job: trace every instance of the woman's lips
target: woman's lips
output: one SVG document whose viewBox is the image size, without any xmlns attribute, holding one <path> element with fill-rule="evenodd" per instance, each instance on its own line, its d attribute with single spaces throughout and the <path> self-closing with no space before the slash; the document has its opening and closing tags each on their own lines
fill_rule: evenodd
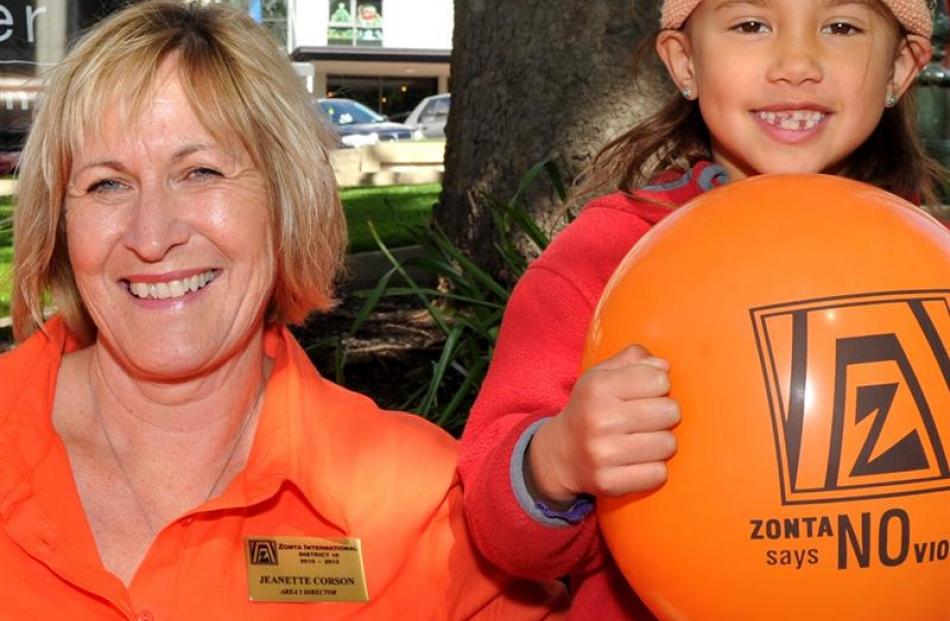
<svg viewBox="0 0 950 621">
<path fill-rule="evenodd" d="M 217 277 L 219 270 L 212 269 L 179 278 L 159 279 L 152 277 L 131 277 L 126 280 L 129 292 L 136 298 L 144 300 L 166 300 L 180 298 L 190 293 L 196 292 L 204 288 Z"/>
</svg>

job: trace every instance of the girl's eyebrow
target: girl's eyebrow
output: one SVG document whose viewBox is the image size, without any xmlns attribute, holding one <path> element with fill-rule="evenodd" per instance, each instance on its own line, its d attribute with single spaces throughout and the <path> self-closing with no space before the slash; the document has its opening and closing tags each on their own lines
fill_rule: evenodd
<svg viewBox="0 0 950 621">
<path fill-rule="evenodd" d="M 715 7 L 716 11 L 741 5 L 750 5 L 760 7 L 770 7 L 774 4 L 773 0 L 728 0 Z M 849 4 L 867 5 L 871 4 L 870 0 L 825 0 L 824 3 L 828 8 Z"/>
<path fill-rule="evenodd" d="M 741 5 L 751 5 L 759 7 L 769 7 L 773 5 L 773 0 L 728 0 L 715 7 L 716 11 Z"/>
<path fill-rule="evenodd" d="M 871 4 L 870 0 L 825 0 L 826 7 L 835 7 L 848 4 L 867 5 Z"/>
</svg>

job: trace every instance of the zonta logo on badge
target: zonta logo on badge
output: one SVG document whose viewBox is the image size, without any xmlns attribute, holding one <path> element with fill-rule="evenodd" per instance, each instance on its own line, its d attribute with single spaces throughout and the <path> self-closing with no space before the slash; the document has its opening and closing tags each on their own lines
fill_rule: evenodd
<svg viewBox="0 0 950 621">
<path fill-rule="evenodd" d="M 278 565 L 277 550 L 277 541 L 266 539 L 249 539 L 247 542 L 248 548 L 249 560 L 252 565 Z"/>
<path fill-rule="evenodd" d="M 950 440 L 950 366 L 946 343 L 950 342 L 950 291 L 940 290 L 870 294 L 805 301 L 758 308 L 751 311 L 772 417 L 783 504 L 791 505 L 926 493 L 950 488 L 947 444 Z"/>
</svg>

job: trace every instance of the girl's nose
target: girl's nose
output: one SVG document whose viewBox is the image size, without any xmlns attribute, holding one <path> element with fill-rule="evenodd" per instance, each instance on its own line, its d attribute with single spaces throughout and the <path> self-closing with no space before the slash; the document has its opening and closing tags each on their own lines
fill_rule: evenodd
<svg viewBox="0 0 950 621">
<path fill-rule="evenodd" d="M 188 224 L 182 220 L 179 201 L 164 183 L 150 183 L 143 186 L 136 201 L 132 206 L 131 215 L 123 237 L 124 245 L 145 262 L 156 262 L 162 260 L 171 249 L 188 241 L 190 234 Z"/>
<path fill-rule="evenodd" d="M 811 82 L 817 83 L 823 79 L 823 68 L 820 55 L 819 42 L 812 36 L 803 33 L 787 32 L 778 37 L 772 52 L 773 56 L 768 68 L 767 79 L 771 82 L 783 82 L 793 85 L 799 85 Z"/>
</svg>

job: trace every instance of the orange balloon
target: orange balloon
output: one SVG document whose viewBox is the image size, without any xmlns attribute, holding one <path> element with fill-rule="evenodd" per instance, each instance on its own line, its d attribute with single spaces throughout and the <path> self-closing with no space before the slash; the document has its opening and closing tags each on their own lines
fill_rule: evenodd
<svg viewBox="0 0 950 621">
<path fill-rule="evenodd" d="M 683 421 L 674 429 L 680 447 L 669 463 L 669 480 L 656 492 L 598 501 L 598 516 L 605 538 L 624 575 L 653 612 L 663 621 L 766 620 L 947 621 L 950 617 L 950 267 L 950 234 L 944 226 L 903 200 L 866 184 L 824 175 L 760 176 L 708 192 L 675 212 L 634 247 L 609 282 L 592 323 L 584 358 L 585 369 L 636 342 L 671 362 L 672 397 L 680 403 Z"/>
</svg>

